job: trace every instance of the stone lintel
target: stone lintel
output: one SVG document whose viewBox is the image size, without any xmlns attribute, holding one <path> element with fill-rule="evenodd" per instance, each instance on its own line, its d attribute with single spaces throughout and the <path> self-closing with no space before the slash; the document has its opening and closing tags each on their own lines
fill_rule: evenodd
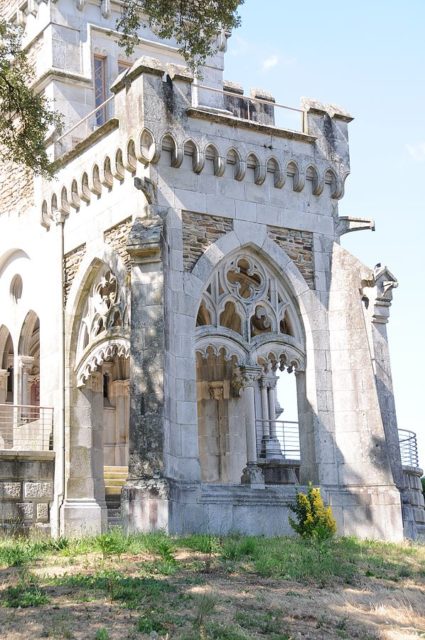
<svg viewBox="0 0 425 640">
<path fill-rule="evenodd" d="M 261 124 L 253 121 L 239 118 L 221 113 L 202 107 L 189 107 L 186 111 L 188 117 L 196 118 L 243 129 L 249 129 L 264 134 L 271 135 L 277 137 L 295 140 L 312 144 L 316 141 L 318 137 L 299 132 L 280 128 L 274 126 Z"/>
<path fill-rule="evenodd" d="M 55 459 L 55 451 L 24 451 L 4 450 L 0 452 L 0 461 L 51 461 Z"/>
</svg>

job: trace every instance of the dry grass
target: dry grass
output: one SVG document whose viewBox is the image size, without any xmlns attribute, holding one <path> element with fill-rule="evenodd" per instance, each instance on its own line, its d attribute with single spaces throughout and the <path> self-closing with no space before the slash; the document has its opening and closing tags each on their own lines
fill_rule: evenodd
<svg viewBox="0 0 425 640">
<path fill-rule="evenodd" d="M 175 640 L 335 640 L 342 638 L 369 640 L 411 640 L 425 637 L 425 547 L 410 545 L 387 545 L 350 539 L 319 546 L 292 539 L 230 538 L 225 539 L 197 536 L 174 540 L 161 536 L 137 536 L 128 540 L 118 533 L 114 536 L 71 542 L 63 541 L 61 545 L 32 548 L 30 541 L 18 541 L 20 552 L 11 552 L 12 541 L 0 541 L 0 638 L 10 640 L 37 640 L 43 638 L 85 640 L 144 640 L 148 638 Z M 1 555 L 6 546 L 10 552 Z"/>
</svg>

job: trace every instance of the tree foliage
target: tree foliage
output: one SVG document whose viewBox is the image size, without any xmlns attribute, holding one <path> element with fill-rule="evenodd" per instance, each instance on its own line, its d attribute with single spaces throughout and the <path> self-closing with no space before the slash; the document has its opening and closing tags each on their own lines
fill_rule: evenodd
<svg viewBox="0 0 425 640">
<path fill-rule="evenodd" d="M 147 23 L 159 37 L 165 39 L 174 38 L 178 44 L 180 52 L 191 67 L 202 64 L 207 56 L 214 52 L 214 46 L 220 29 L 230 30 L 239 26 L 240 18 L 237 13 L 238 6 L 242 5 L 245 0 L 125 0 L 121 19 L 118 22 L 118 28 L 122 33 L 121 43 L 129 55 L 138 41 L 138 29 Z"/>
<path fill-rule="evenodd" d="M 34 71 L 26 53 L 21 46 L 21 30 L 0 19 L 0 159 L 22 164 L 47 177 L 53 174 L 53 169 L 46 152 L 45 143 L 51 129 L 60 125 L 61 116 L 51 108 L 43 95 L 33 90 Z M 174 38 L 185 60 L 193 68 L 205 61 L 206 57 L 213 53 L 218 34 L 221 29 L 229 30 L 238 26 L 240 21 L 236 8 L 245 0 L 124 0 L 122 14 L 117 26 L 122 34 L 121 43 L 128 54 L 132 52 L 139 39 L 140 28 L 147 25 L 162 39 Z"/>
<path fill-rule="evenodd" d="M 0 26 L 0 154 L 3 160 L 12 160 L 16 163 L 26 165 L 38 173 L 51 176 L 52 171 L 50 163 L 45 150 L 45 143 L 50 127 L 60 124 L 60 116 L 49 108 L 45 98 L 31 88 L 34 72 L 26 54 L 21 47 L 21 35 L 19 29 L 1 20 Z"/>
</svg>

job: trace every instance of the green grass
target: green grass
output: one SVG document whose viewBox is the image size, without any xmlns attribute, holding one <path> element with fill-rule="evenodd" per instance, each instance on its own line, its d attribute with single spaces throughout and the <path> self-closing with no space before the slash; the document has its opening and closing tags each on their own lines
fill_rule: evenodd
<svg viewBox="0 0 425 640">
<path fill-rule="evenodd" d="M 130 609 L 135 609 L 148 602 L 159 600 L 162 595 L 173 590 L 173 587 L 167 582 L 148 577 L 129 577 L 115 570 L 103 570 L 90 574 L 79 574 L 64 576 L 50 580 L 50 585 L 74 590 L 77 597 L 83 597 L 87 598 L 87 593 L 94 592 L 104 594 L 114 601 L 119 601 L 124 606 Z"/>
<path fill-rule="evenodd" d="M 16 567 L 28 565 L 45 556 L 65 556 L 71 561 L 84 555 L 99 553 L 105 562 L 109 559 L 119 558 L 124 554 L 136 555 L 151 554 L 151 558 L 140 563 L 141 572 L 146 576 L 152 575 L 173 576 L 180 568 L 175 556 L 177 549 L 186 548 L 206 554 L 207 558 L 202 564 L 198 559 L 191 569 L 210 570 L 213 561 L 215 566 L 222 564 L 227 571 L 252 571 L 263 577 L 314 582 L 322 584 L 337 578 L 349 584 L 359 577 L 383 579 L 396 582 L 407 577 L 425 577 L 425 555 L 420 546 L 405 544 L 400 545 L 369 541 L 361 541 L 354 538 L 337 538 L 323 543 L 311 542 L 297 538 L 272 538 L 232 536 L 221 538 L 207 534 L 188 536 L 180 539 L 169 537 L 162 533 L 131 535 L 126 537 L 120 529 L 98 536 L 69 540 L 62 538 L 58 540 L 22 538 L 0 538 L 0 567 Z"/>
</svg>

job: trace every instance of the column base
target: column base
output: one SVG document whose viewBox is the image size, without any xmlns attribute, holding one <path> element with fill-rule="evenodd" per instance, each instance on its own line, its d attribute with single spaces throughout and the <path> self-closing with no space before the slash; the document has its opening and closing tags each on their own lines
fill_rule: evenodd
<svg viewBox="0 0 425 640">
<path fill-rule="evenodd" d="M 246 467 L 243 470 L 241 478 L 241 484 L 249 484 L 252 488 L 256 488 L 265 489 L 265 482 L 263 473 L 260 467 L 255 463 L 248 463 Z"/>
<path fill-rule="evenodd" d="M 123 488 L 121 500 L 121 508 L 123 527 L 126 533 L 164 531 L 170 533 L 169 518 L 170 489 L 168 481 L 163 478 L 148 478 L 129 481 Z"/>
<path fill-rule="evenodd" d="M 262 447 L 262 454 L 264 451 L 264 456 L 267 462 L 276 461 L 280 461 L 285 460 L 281 450 L 281 446 L 278 439 L 275 437 L 271 437 L 264 440 Z"/>
<path fill-rule="evenodd" d="M 69 537 L 77 537 L 89 535 L 98 535 L 107 530 L 107 511 L 106 504 L 102 505 L 93 499 L 66 499 L 61 508 L 61 527 L 62 535 Z"/>
</svg>

